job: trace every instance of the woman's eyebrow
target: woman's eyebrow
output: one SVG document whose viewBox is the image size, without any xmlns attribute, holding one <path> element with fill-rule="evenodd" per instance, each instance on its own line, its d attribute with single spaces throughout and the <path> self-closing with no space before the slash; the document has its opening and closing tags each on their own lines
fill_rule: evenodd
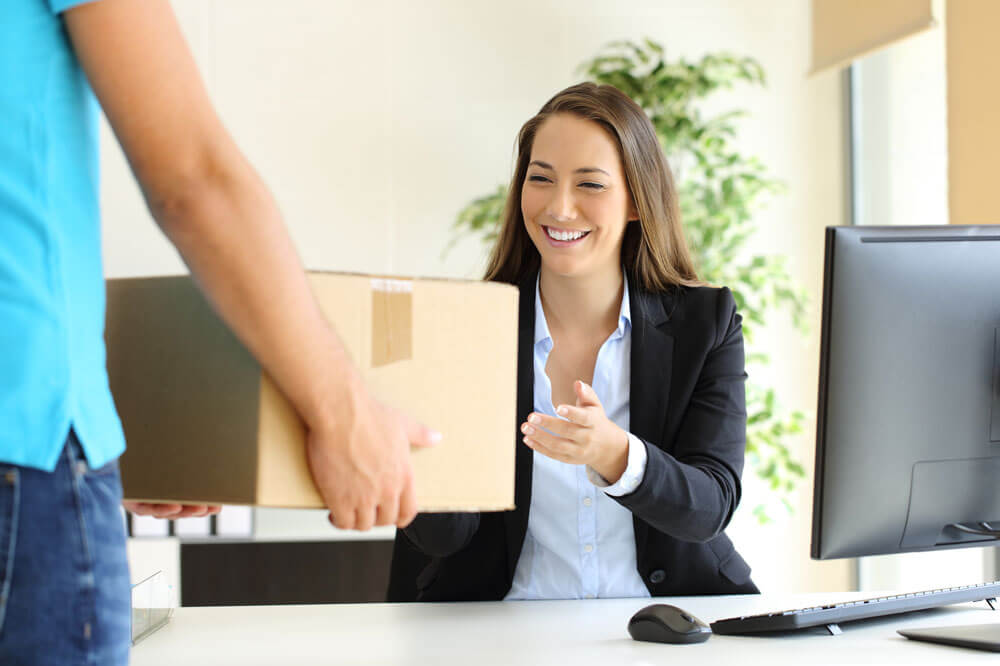
<svg viewBox="0 0 1000 666">
<path fill-rule="evenodd" d="M 606 170 L 596 167 L 582 167 L 575 170 L 574 173 L 580 173 L 582 174 L 600 172 L 610 177 L 610 174 Z M 529 163 L 529 166 L 535 165 L 541 168 L 554 171 L 555 170 L 553 166 L 545 162 L 538 160 L 534 160 Z"/>
<path fill-rule="evenodd" d="M 573 173 L 592 173 L 599 172 L 604 174 L 610 177 L 609 173 L 603 169 L 596 167 L 581 167 L 583 168 L 576 169 Z"/>
</svg>

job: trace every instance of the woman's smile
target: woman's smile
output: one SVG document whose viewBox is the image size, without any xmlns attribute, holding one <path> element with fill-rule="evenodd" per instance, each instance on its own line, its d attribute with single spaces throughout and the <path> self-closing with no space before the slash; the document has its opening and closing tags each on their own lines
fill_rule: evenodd
<svg viewBox="0 0 1000 666">
<path fill-rule="evenodd" d="M 554 247 L 569 247 L 581 244 L 584 239 L 590 234 L 590 230 L 585 230 L 562 228 L 540 225 L 545 233 L 546 240 Z"/>
</svg>

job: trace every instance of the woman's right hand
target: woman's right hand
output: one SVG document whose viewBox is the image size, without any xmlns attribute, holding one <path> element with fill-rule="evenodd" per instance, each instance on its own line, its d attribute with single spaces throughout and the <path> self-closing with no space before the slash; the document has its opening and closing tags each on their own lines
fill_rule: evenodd
<svg viewBox="0 0 1000 666">
<path fill-rule="evenodd" d="M 307 458 L 317 487 L 330 512 L 329 521 L 339 529 L 367 530 L 376 525 L 395 525 L 401 528 L 407 526 L 417 514 L 417 507 L 410 453 L 411 446 L 429 447 L 440 441 L 441 436 L 405 414 L 374 399 L 361 381 L 353 381 L 338 403 L 328 424 L 310 428 L 307 441 Z"/>
</svg>

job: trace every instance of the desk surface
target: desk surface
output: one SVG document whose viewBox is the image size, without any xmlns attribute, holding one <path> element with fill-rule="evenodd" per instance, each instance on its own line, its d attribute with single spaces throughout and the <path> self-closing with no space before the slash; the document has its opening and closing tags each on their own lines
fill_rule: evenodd
<svg viewBox="0 0 1000 666">
<path fill-rule="evenodd" d="M 133 648 L 132 666 L 222 664 L 328 664 L 339 663 L 439 665 L 497 664 L 617 665 L 686 664 L 766 664 L 770 666 L 814 664 L 888 664 L 997 663 L 997 654 L 906 640 L 897 634 L 896 629 L 966 624 L 1000 623 L 1000 617 L 981 602 L 842 625 L 843 635 L 832 636 L 820 628 L 772 637 L 713 636 L 704 644 L 674 646 L 631 641 L 626 629 L 628 618 L 651 600 L 615 599 L 611 600 L 427 604 L 374 604 L 192 608 L 179 608 L 170 623 Z M 781 597 L 690 597 L 653 600 L 674 604 L 709 622 L 722 618 L 874 596 L 870 593 L 792 595 Z"/>
</svg>

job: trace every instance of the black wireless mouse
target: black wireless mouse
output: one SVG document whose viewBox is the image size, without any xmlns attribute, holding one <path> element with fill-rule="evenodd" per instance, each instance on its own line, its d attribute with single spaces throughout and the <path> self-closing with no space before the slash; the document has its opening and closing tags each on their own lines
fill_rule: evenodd
<svg viewBox="0 0 1000 666">
<path fill-rule="evenodd" d="M 698 643 L 706 641 L 712 634 L 710 627 L 704 622 L 683 610 L 672 605 L 654 604 L 640 610 L 633 615 L 628 624 L 628 630 L 633 639 L 640 641 L 680 644 Z"/>
</svg>

